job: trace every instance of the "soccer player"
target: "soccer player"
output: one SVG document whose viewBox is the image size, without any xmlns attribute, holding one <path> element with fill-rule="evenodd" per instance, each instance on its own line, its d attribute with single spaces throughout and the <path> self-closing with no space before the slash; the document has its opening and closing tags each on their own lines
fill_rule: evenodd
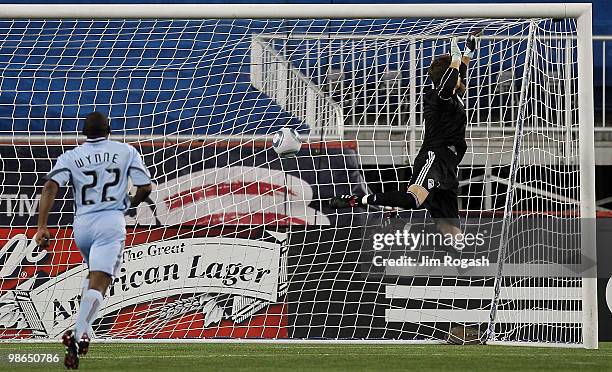
<svg viewBox="0 0 612 372">
<path fill-rule="evenodd" d="M 87 353 L 90 339 L 88 333 L 102 304 L 104 295 L 120 265 L 126 234 L 124 212 L 129 208 L 134 208 L 147 198 L 151 191 L 150 175 L 136 149 L 130 145 L 109 140 L 110 128 L 108 119 L 103 113 L 93 112 L 86 116 L 82 132 L 87 138 L 83 144 L 62 154 L 51 171 L 47 174 L 39 205 L 38 230 L 35 237 L 36 243 L 43 248 L 49 245 L 50 234 L 47 228 L 48 216 L 59 188 L 70 182 L 72 186 L 75 207 L 73 232 L 75 241 L 89 269 L 88 277 L 84 282 L 80 306 L 74 330 L 69 330 L 61 337 L 66 349 L 64 364 L 68 369 L 78 369 L 79 356 Z M 130 198 L 128 191 L 128 176 L 137 188 L 135 195 Z"/>
<path fill-rule="evenodd" d="M 365 195 L 346 195 L 334 197 L 328 202 L 332 208 L 340 208 L 373 205 L 414 209 L 424 206 L 435 220 L 438 230 L 443 234 L 452 236 L 454 241 L 461 237 L 457 198 L 458 181 L 457 176 L 458 168 L 467 148 L 465 137 L 467 118 L 461 96 L 465 93 L 465 79 L 468 65 L 476 50 L 477 40 L 476 35 L 469 35 L 466 40 L 464 54 L 460 52 L 456 38 L 451 39 L 451 54 L 436 57 L 427 71 L 434 87 L 425 92 L 424 103 L 425 133 L 423 143 L 414 163 L 413 172 L 407 192 L 395 191 Z M 461 250 L 454 245 L 454 250 Z"/>
</svg>

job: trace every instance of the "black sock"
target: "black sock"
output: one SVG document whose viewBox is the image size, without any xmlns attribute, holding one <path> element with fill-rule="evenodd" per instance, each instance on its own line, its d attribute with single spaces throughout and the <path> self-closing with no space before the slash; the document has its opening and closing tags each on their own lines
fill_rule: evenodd
<svg viewBox="0 0 612 372">
<path fill-rule="evenodd" d="M 413 193 L 408 192 L 396 191 L 388 191 L 390 192 L 372 194 L 367 196 L 367 204 L 371 205 L 375 205 L 391 207 L 398 207 L 406 209 L 415 209 L 419 207 L 417 200 Z"/>
</svg>

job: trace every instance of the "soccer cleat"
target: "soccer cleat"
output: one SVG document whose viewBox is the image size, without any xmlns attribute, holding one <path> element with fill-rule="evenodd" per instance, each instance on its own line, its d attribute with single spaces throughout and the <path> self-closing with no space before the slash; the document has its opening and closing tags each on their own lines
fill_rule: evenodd
<svg viewBox="0 0 612 372">
<path fill-rule="evenodd" d="M 63 334 L 62 339 L 63 344 L 66 348 L 66 352 L 64 362 L 65 367 L 68 369 L 78 369 L 79 363 L 79 355 L 78 346 L 76 340 L 72 331 L 68 330 Z"/>
<path fill-rule="evenodd" d="M 86 355 L 88 351 L 89 347 L 90 339 L 86 332 L 81 338 L 78 343 L 78 354 L 81 355 Z"/>
<path fill-rule="evenodd" d="M 358 205 L 358 197 L 354 195 L 341 195 L 343 196 L 338 196 L 332 197 L 329 201 L 329 206 L 332 208 L 337 208 L 335 209 L 354 207 Z"/>
</svg>

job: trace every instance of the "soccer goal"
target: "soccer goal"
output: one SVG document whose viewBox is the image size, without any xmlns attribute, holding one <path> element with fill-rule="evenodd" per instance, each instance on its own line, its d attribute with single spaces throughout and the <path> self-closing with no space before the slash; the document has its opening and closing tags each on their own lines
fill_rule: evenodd
<svg viewBox="0 0 612 372">
<path fill-rule="evenodd" d="M 111 117 L 112 139 L 132 143 L 142 154 L 156 185 L 149 201 L 127 217 L 128 231 L 121 270 L 112 284 L 92 333 L 100 340 L 289 340 L 325 342 L 440 342 L 597 347 L 592 41 L 590 4 L 557 4 L 195 5 L 4 5 L 0 11 L 0 248 L 0 339 L 53 340 L 74 325 L 86 268 L 71 237 L 73 189 L 62 190 L 49 219 L 56 239 L 43 251 L 31 241 L 36 229 L 36 210 L 43 179 L 59 155 L 80 143 L 80 119 L 92 111 L 103 111 Z M 388 232 L 398 226 L 427 230 L 427 213 L 371 209 L 332 210 L 325 202 L 334 195 L 405 188 L 423 133 L 423 93 L 431 84 L 426 73 L 434 57 L 449 52 L 450 38 L 480 33 L 480 46 L 470 65 L 465 96 L 467 153 L 459 167 L 459 202 L 462 230 L 485 235 L 484 244 L 452 258 L 448 267 L 424 246 L 379 257 L 369 244 L 372 233 Z M 304 143 L 296 157 L 280 158 L 272 149 L 272 135 L 286 126 L 297 129 Z M 405 265 L 377 265 L 399 253 Z M 427 265 L 405 264 L 412 258 Z"/>
</svg>

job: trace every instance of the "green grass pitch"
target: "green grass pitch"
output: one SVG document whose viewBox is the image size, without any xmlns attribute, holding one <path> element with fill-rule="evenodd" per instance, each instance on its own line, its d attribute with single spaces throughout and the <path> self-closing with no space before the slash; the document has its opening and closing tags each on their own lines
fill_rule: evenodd
<svg viewBox="0 0 612 372">
<path fill-rule="evenodd" d="M 92 343 L 89 354 L 80 361 L 80 369 L 87 371 L 225 371 L 364 371 L 368 370 L 387 371 L 485 371 L 489 372 L 526 370 L 541 371 L 612 371 L 612 343 L 600 343 L 600 350 L 586 350 L 582 349 L 491 346 L 416 345 L 310 344 L 272 344 L 236 343 L 124 344 L 116 343 L 108 344 Z M 63 370 L 63 349 L 60 344 L 0 343 L 0 370 L 34 370 L 57 371 Z M 7 362 L 7 354 L 16 352 L 23 353 L 59 353 L 62 358 L 58 364 L 20 364 Z"/>
</svg>

